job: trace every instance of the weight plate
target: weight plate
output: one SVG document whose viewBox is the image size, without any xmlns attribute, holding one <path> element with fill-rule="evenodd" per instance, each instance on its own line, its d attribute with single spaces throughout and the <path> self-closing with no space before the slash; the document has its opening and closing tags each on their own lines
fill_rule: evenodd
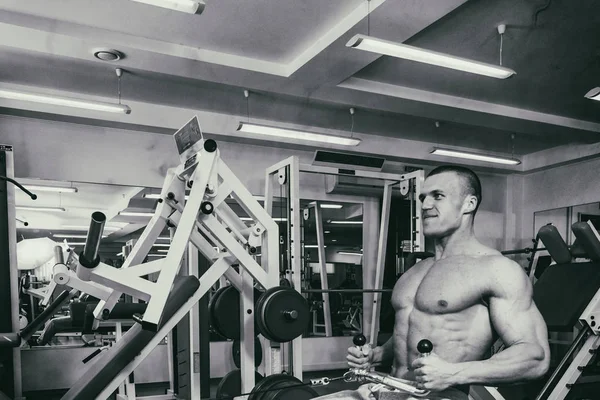
<svg viewBox="0 0 600 400">
<path fill-rule="evenodd" d="M 309 319 L 309 308 L 305 298 L 294 289 L 285 287 L 276 287 L 268 290 L 263 294 L 257 305 L 255 317 L 260 320 L 258 326 L 264 336 L 268 339 L 280 343 L 287 342 L 301 335 L 306 330 Z"/>
<path fill-rule="evenodd" d="M 240 340 L 240 294 L 234 286 L 228 286 L 220 290 L 213 296 L 213 300 L 209 306 L 211 321 L 214 329 L 220 334 L 229 339 Z M 261 293 L 258 289 L 254 289 L 254 298 L 256 304 L 256 299 L 260 297 Z M 257 329 L 255 327 L 255 336 L 258 335 Z"/>
<path fill-rule="evenodd" d="M 263 396 L 268 393 L 270 389 L 273 385 L 276 385 L 280 382 L 289 380 L 289 376 L 285 374 L 276 374 L 265 377 L 252 389 L 250 396 L 249 394 L 248 400 L 263 400 Z"/>
<path fill-rule="evenodd" d="M 231 399 L 238 396 L 242 395 L 241 384 L 241 370 L 237 369 L 230 372 L 223 377 L 219 383 L 217 387 L 216 394 L 216 399 Z M 255 385 L 263 379 L 262 375 L 255 371 Z"/>
<path fill-rule="evenodd" d="M 305 400 L 312 399 L 318 396 L 317 392 L 309 386 L 304 385 L 299 379 L 289 375 L 287 380 L 279 382 L 271 386 L 271 390 L 265 394 L 265 396 L 260 400 Z"/>
<path fill-rule="evenodd" d="M 216 301 L 218 298 L 223 292 L 227 287 L 222 287 L 215 292 L 211 298 L 209 302 L 209 314 L 210 324 L 218 335 L 224 336 L 222 332 L 219 331 L 217 324 L 214 317 L 216 314 L 215 309 L 215 305 Z"/>
<path fill-rule="evenodd" d="M 232 352 L 234 364 L 237 368 L 241 368 L 241 348 L 240 344 L 241 344 L 239 340 L 234 340 L 232 347 Z M 255 340 L 255 367 L 258 367 L 262 362 L 263 357 L 262 350 L 262 346 L 260 341 L 257 337 Z"/>
<path fill-rule="evenodd" d="M 271 400 L 307 400 L 315 398 L 319 396 L 315 390 L 308 386 L 298 386 L 296 387 L 286 387 L 276 390 Z"/>
</svg>

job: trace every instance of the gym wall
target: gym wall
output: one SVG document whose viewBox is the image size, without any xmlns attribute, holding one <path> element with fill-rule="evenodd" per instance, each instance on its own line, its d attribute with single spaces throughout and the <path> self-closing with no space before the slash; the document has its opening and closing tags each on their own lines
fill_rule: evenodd
<svg viewBox="0 0 600 400">
<path fill-rule="evenodd" d="M 554 168 L 525 175 L 523 186 L 523 206 L 521 210 L 522 225 L 521 234 L 522 239 L 532 238 L 535 234 L 533 230 L 533 216 L 534 212 L 589 203 L 600 202 L 600 176 L 598 172 L 600 168 L 600 159 L 596 159 Z"/>
<path fill-rule="evenodd" d="M 64 181 L 77 181 L 104 184 L 114 184 L 132 186 L 161 187 L 167 169 L 180 163 L 171 134 L 151 133 L 54 121 L 39 120 L 3 115 L 0 119 L 0 142 L 13 145 L 15 149 L 15 176 L 22 178 L 33 178 Z M 219 141 L 222 158 L 253 193 L 262 193 L 264 189 L 264 169 L 290 156 L 298 156 L 301 163 L 311 163 L 315 152 L 273 147 L 253 146 L 216 139 Z M 483 242 L 498 249 L 504 249 L 505 231 L 506 202 L 504 193 L 507 186 L 505 175 L 481 174 L 484 200 L 477 216 L 475 229 Z M 390 161 L 386 166 L 386 172 L 399 172 L 402 164 Z M 433 169 L 425 166 L 425 173 Z M 307 181 L 309 185 L 318 183 Z"/>
</svg>

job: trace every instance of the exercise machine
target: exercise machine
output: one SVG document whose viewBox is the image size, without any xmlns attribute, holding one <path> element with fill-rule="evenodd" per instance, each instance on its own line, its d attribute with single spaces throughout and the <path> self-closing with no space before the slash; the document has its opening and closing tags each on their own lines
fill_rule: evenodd
<svg viewBox="0 0 600 400">
<path fill-rule="evenodd" d="M 576 393 L 585 386 L 591 384 L 598 384 L 600 378 L 587 374 L 594 369 L 589 367 L 596 360 L 600 345 L 600 235 L 591 223 L 579 222 L 572 225 L 572 230 L 578 241 L 577 252 L 578 258 L 583 258 L 583 251 L 587 260 L 578 262 L 572 262 L 572 254 L 558 233 L 548 227 L 545 233 L 545 246 L 557 262 L 547 268 L 534 285 L 534 300 L 544 319 L 550 332 L 572 332 L 577 327 L 578 333 L 568 350 L 543 387 L 536 395 L 535 400 L 561 400 Z M 472 397 L 476 400 L 497 400 L 505 398 L 503 394 L 508 388 L 486 387 L 474 386 L 471 390 Z M 516 398 L 513 393 L 508 399 Z"/>
</svg>

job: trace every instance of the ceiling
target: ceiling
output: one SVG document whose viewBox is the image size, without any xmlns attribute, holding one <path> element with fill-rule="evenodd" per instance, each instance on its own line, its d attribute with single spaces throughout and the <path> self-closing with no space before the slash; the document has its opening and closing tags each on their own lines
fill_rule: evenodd
<svg viewBox="0 0 600 400">
<path fill-rule="evenodd" d="M 114 67 L 123 67 L 122 100 L 185 108 L 319 128 L 358 132 L 364 140 L 383 136 L 520 156 L 562 145 L 596 142 L 600 131 L 600 104 L 582 97 L 590 88 L 599 85 L 600 47 L 594 38 L 600 37 L 600 4 L 592 0 L 573 2 L 554 0 L 534 18 L 535 11 L 545 4 L 540 0 L 424 0 L 292 0 L 239 2 L 235 0 L 209 1 L 202 15 L 191 15 L 127 0 L 65 0 L 48 5 L 45 0 L 18 1 L 1 0 L 0 12 L 0 83 L 114 99 L 118 93 Z M 345 44 L 354 34 L 361 33 L 489 63 L 498 63 L 500 40 L 495 27 L 502 22 L 508 26 L 503 42 L 503 63 L 518 73 L 504 81 L 346 48 Z M 104 62 L 93 58 L 93 50 L 104 47 L 118 49 L 126 55 L 120 62 Z M 120 127 L 138 127 L 141 123 L 132 117 L 118 119 Z M 353 127 L 348 110 L 351 106 L 356 109 Z M 243 96 L 243 89 L 251 90 L 248 102 Z M 0 110 L 8 114 L 16 112 L 7 107 Z M 36 119 L 52 117 L 31 113 Z M 510 136 L 515 133 L 514 151 Z M 100 123 L 90 117 L 89 124 Z M 236 132 L 217 132 L 234 136 Z"/>
<path fill-rule="evenodd" d="M 379 155 L 385 145 L 388 156 L 432 164 L 453 161 L 428 154 L 410 154 L 412 147 L 390 146 L 388 139 L 402 140 L 519 157 L 526 157 L 550 149 L 598 142 L 600 137 L 600 102 L 589 101 L 582 96 L 600 81 L 600 2 L 592 0 L 569 1 L 565 0 L 271 0 L 207 0 L 203 14 L 189 15 L 128 0 L 28 0 L 0 0 L 0 87 L 11 87 L 115 102 L 117 97 L 117 66 L 125 71 L 121 81 L 122 101 L 132 105 L 132 114 L 119 116 L 67 111 L 42 110 L 20 103 L 0 101 L 0 114 L 159 133 L 172 134 L 175 127 L 159 124 L 173 108 L 201 111 L 203 116 L 229 116 L 233 125 L 242 117 L 314 130 L 330 130 L 362 138 L 361 145 L 343 151 Z M 504 81 L 359 51 L 344 46 L 352 36 L 359 33 L 493 64 L 500 62 L 500 38 L 495 28 L 501 23 L 507 26 L 502 42 L 502 64 L 518 72 Z M 104 210 L 128 228 L 108 237 L 120 243 L 143 227 L 148 220 L 119 220 L 118 211 L 137 203 L 144 189 L 104 185 L 101 194 L 94 185 L 81 184 L 77 193 L 81 209 L 72 217 L 81 220 L 92 209 Z M 232 140 L 268 146 L 276 145 L 274 139 L 242 138 L 223 123 L 206 124 L 208 132 Z M 40 216 L 20 214 L 31 223 L 28 234 L 46 235 L 59 223 L 48 216 L 44 226 L 35 226 Z M 92 53 L 99 48 L 119 49 L 125 57 L 116 63 L 97 60 Z M 69 194 L 53 195 L 43 201 L 69 205 Z M 499 167 L 494 170 L 502 173 L 523 172 L 522 167 Z M 317 149 L 312 144 L 290 143 L 288 148 Z M 28 200 L 20 194 L 16 203 L 26 205 Z M 244 98 L 243 90 L 250 90 L 249 99 Z M 352 106 L 356 111 L 352 120 L 349 110 Z M 157 116 L 151 121 L 142 118 L 149 115 Z M 22 154 L 33 159 L 36 154 Z"/>
</svg>

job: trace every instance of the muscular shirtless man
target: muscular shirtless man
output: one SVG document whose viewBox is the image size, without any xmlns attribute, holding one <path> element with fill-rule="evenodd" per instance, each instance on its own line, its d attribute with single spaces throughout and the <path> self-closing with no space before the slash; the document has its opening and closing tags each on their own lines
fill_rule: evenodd
<svg viewBox="0 0 600 400">
<path fill-rule="evenodd" d="M 502 256 L 500 252 L 483 245 L 475 238 L 473 227 L 474 218 L 481 201 L 481 184 L 475 173 L 465 167 L 444 166 L 434 169 L 425 180 L 421 196 L 423 234 L 435 241 L 435 257 L 421 261 L 404 274 L 396 283 L 392 296 L 395 318 L 393 337 L 383 345 L 375 348 L 366 355 L 355 347 L 349 348 L 347 359 L 351 368 L 365 368 L 382 363 L 393 361 L 392 376 L 413 381 L 418 388 L 432 391 L 428 399 L 444 399 L 459 400 L 468 399 L 469 384 L 498 385 L 542 377 L 548 369 L 550 356 L 546 325 L 532 299 L 532 287 L 525 273 L 518 264 Z M 408 395 L 395 392 L 379 392 L 375 395 L 370 392 L 372 384 L 367 384 L 354 391 L 346 391 L 320 397 L 319 399 L 412 399 Z M 416 346 L 421 339 L 429 339 L 433 344 L 433 352 L 427 357 L 420 357 Z M 501 338 L 507 348 L 485 360 L 486 354 L 497 337 Z"/>
</svg>

